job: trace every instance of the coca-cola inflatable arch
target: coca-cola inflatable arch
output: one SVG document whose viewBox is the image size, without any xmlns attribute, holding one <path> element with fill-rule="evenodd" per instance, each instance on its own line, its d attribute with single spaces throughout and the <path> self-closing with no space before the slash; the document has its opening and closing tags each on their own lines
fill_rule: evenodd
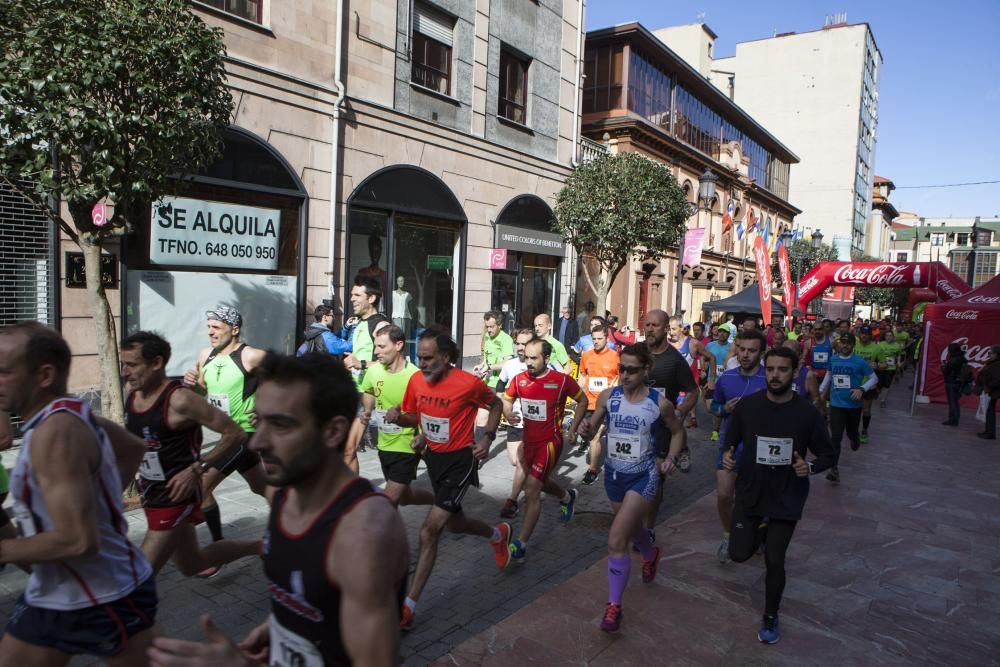
<svg viewBox="0 0 1000 667">
<path fill-rule="evenodd" d="M 804 310 L 807 303 L 823 294 L 831 285 L 843 285 L 859 287 L 895 287 L 928 288 L 934 291 L 940 301 L 954 299 L 970 291 L 969 285 L 940 262 L 821 262 L 802 279 L 798 286 L 799 304 Z"/>
</svg>

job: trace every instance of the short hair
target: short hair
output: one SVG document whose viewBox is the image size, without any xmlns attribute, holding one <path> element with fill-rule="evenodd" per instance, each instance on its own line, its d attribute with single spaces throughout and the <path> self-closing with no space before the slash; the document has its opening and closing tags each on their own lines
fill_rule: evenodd
<svg viewBox="0 0 1000 667">
<path fill-rule="evenodd" d="M 519 336 L 526 335 L 530 336 L 532 338 L 536 337 L 533 329 L 529 328 L 517 328 L 512 333 L 512 337 L 516 340 Z"/>
<path fill-rule="evenodd" d="M 757 329 L 745 330 L 740 329 L 735 338 L 736 341 L 740 341 L 755 340 L 759 342 L 762 352 L 766 347 L 766 338 L 763 333 Z"/>
<path fill-rule="evenodd" d="M 458 363 L 459 357 L 459 352 L 457 344 L 451 336 L 450 331 L 441 325 L 433 325 L 423 331 L 418 338 L 418 341 L 423 341 L 434 340 L 439 352 L 445 353 L 451 363 Z"/>
<path fill-rule="evenodd" d="M 822 325 L 824 325 L 825 326 L 828 322 L 831 326 L 834 325 L 834 321 L 832 319 L 828 318 L 824 318 L 822 321 Z"/>
<path fill-rule="evenodd" d="M 164 366 L 169 362 L 171 355 L 171 344 L 159 335 L 153 332 L 143 331 L 137 331 L 124 339 L 121 348 L 130 350 L 136 347 L 140 348 L 140 354 L 146 363 L 154 361 L 156 357 L 162 358 Z"/>
<path fill-rule="evenodd" d="M 493 310 L 485 312 L 483 318 L 484 322 L 493 319 L 500 323 L 502 322 L 502 316 L 500 312 Z"/>
<path fill-rule="evenodd" d="M 597 320 L 599 321 L 601 326 L 606 326 L 607 322 L 607 321 L 604 317 L 597 315 L 593 315 L 589 317 L 589 322 L 594 322 L 592 321 Z"/>
<path fill-rule="evenodd" d="M 607 328 L 603 325 L 598 325 L 591 330 L 591 334 L 597 333 L 601 333 L 607 336 Z"/>
<path fill-rule="evenodd" d="M 682 320 L 681 318 L 677 316 L 673 316 L 668 319 L 668 323 L 671 327 L 675 324 L 680 325 L 682 325 Z"/>
<path fill-rule="evenodd" d="M 357 413 L 359 397 L 354 381 L 342 361 L 328 354 L 309 352 L 299 357 L 280 354 L 269 350 L 262 361 L 255 369 L 255 375 L 260 383 L 272 382 L 285 385 L 295 382 L 305 382 L 309 389 L 308 409 L 320 428 L 336 417 L 343 417 L 349 421 L 354 419 Z"/>
<path fill-rule="evenodd" d="M 765 366 L 767 360 L 772 357 L 779 357 L 789 359 L 791 362 L 793 371 L 797 370 L 799 363 L 799 356 L 795 351 L 787 347 L 782 346 L 773 348 L 767 351 L 764 356 Z"/>
<path fill-rule="evenodd" d="M 852 345 L 856 344 L 856 339 L 855 334 L 851 332 L 848 332 L 840 336 L 841 343 L 846 342 Z"/>
<path fill-rule="evenodd" d="M 60 386 L 56 388 L 64 393 L 69 373 L 72 355 L 67 343 L 60 333 L 45 325 L 35 321 L 25 321 L 0 329 L 0 334 L 12 335 L 22 333 L 27 339 L 24 349 L 24 361 L 29 371 L 36 371 L 45 365 L 52 365 L 61 379 Z"/>
<path fill-rule="evenodd" d="M 619 358 L 627 355 L 637 358 L 642 366 L 647 367 L 652 366 L 652 355 L 647 345 L 643 342 L 626 345 L 623 349 L 619 351 Z"/>
<path fill-rule="evenodd" d="M 544 318 L 544 321 L 548 322 L 551 326 L 552 322 L 552 319 L 550 315 L 546 313 L 540 313 L 536 315 L 534 319 L 538 319 L 540 317 Z"/>
<path fill-rule="evenodd" d="M 331 307 L 324 304 L 320 304 L 315 307 L 313 314 L 316 322 L 320 322 L 324 316 L 333 315 L 333 310 Z"/>
<path fill-rule="evenodd" d="M 543 356 L 550 357 L 552 353 L 553 349 L 552 345 L 546 339 L 535 337 L 525 345 L 536 344 L 541 344 Z"/>
<path fill-rule="evenodd" d="M 378 304 L 382 294 L 381 286 L 377 280 L 371 277 L 360 275 L 355 277 L 353 284 L 356 287 L 363 287 L 365 290 L 366 296 L 376 296 L 375 303 Z"/>
<path fill-rule="evenodd" d="M 405 342 L 406 338 L 406 335 L 402 328 L 391 323 L 390 325 L 383 327 L 376 332 L 375 337 L 388 336 L 392 343 L 396 343 Z"/>
<path fill-rule="evenodd" d="M 703 322 L 699 321 L 692 323 L 692 327 L 700 326 L 701 327 L 704 329 L 705 328 L 705 324 Z"/>
</svg>

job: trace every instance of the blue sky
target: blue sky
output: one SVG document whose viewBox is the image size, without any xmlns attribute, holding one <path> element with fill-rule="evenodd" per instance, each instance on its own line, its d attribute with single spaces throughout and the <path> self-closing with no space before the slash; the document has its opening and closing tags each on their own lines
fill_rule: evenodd
<svg viewBox="0 0 1000 667">
<path fill-rule="evenodd" d="M 846 11 L 849 23 L 868 22 L 883 57 L 875 173 L 892 179 L 898 187 L 1000 180 L 1000 0 L 936 2 L 895 0 L 822 2 L 791 0 L 722 1 L 718 0 L 588 0 L 586 24 L 589 30 L 637 20 L 650 29 L 702 20 L 719 35 L 714 51 L 719 58 L 734 55 L 736 42 L 768 37 L 778 32 L 802 32 L 822 28 L 826 15 Z M 1000 184 L 950 188 L 894 190 L 890 200 L 897 208 L 926 216 L 1000 216 Z M 769 128 L 779 135 L 781 128 Z"/>
</svg>

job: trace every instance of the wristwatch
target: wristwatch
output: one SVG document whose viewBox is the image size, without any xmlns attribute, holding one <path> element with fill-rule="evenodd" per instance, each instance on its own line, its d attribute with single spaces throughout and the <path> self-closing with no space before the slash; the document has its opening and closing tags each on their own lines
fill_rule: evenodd
<svg viewBox="0 0 1000 667">
<path fill-rule="evenodd" d="M 815 474 L 815 472 L 814 465 L 812 461 L 810 461 L 807 463 L 809 474 L 811 475 Z"/>
</svg>

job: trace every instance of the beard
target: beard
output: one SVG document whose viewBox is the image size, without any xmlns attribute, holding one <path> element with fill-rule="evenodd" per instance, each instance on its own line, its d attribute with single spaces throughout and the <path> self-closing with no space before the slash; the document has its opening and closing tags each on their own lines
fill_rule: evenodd
<svg viewBox="0 0 1000 667">
<path fill-rule="evenodd" d="M 794 378 L 790 378 L 787 382 L 782 383 L 774 382 L 768 382 L 768 392 L 776 396 L 784 396 L 791 390 L 794 383 Z"/>
</svg>

